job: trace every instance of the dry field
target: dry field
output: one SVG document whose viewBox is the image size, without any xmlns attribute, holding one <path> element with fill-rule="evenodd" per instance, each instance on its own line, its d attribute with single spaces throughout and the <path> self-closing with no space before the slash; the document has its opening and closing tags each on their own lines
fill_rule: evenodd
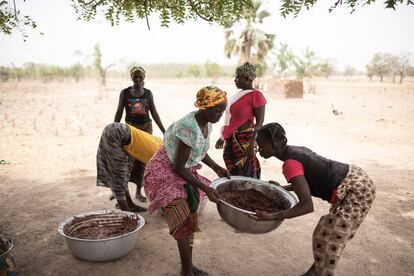
<svg viewBox="0 0 414 276">
<path fill-rule="evenodd" d="M 95 157 L 100 134 L 105 125 L 112 122 L 120 89 L 130 84 L 124 80 L 110 80 L 106 88 L 100 88 L 95 81 L 42 83 L 33 81 L 0 83 L 0 159 L 8 160 L 11 164 L 0 164 L 0 232 L 12 236 L 16 242 L 13 252 L 21 275 L 178 275 L 180 264 L 175 241 L 169 236 L 167 226 L 158 215 L 142 214 L 148 222 L 141 232 L 138 244 L 130 254 L 117 261 L 104 263 L 93 263 L 81 261 L 72 256 L 63 239 L 57 232 L 57 226 L 64 218 L 80 212 L 114 207 L 114 202 L 108 201 L 109 191 L 95 186 L 96 169 Z M 286 129 L 290 144 L 304 145 L 325 156 L 364 167 L 377 186 L 377 198 L 373 208 L 354 239 L 348 244 L 337 271 L 339 275 L 414 275 L 414 153 L 414 83 L 410 82 L 403 85 L 363 81 L 320 80 L 315 82 L 317 94 L 305 94 L 304 99 L 285 99 L 270 88 L 265 90 L 268 101 L 265 122 L 279 121 Z M 277 230 L 267 234 L 255 235 L 237 233 L 221 221 L 214 205 L 210 202 L 201 217 L 202 232 L 196 236 L 194 263 L 215 275 L 300 275 L 312 264 L 311 235 L 319 217 L 328 211 L 328 204 L 315 198 L 315 212 L 306 216 L 286 221 Z M 146 86 L 153 91 L 161 120 L 167 125 L 192 110 L 196 90 L 209 81 L 184 79 L 180 80 L 146 79 Z M 279 160 L 262 160 L 263 179 L 273 179 L 284 183 Z M 217 80 L 217 85 L 232 93 L 236 92 L 231 79 Z M 209 154 L 222 165 L 221 152 L 212 148 Z M 215 176 L 208 168 L 203 168 L 201 172 L 213 180 Z M 218 136 L 219 122 L 213 133 L 212 145 Z M 155 125 L 155 134 L 161 134 Z M 339 115 L 332 113 L 335 108 Z"/>
</svg>

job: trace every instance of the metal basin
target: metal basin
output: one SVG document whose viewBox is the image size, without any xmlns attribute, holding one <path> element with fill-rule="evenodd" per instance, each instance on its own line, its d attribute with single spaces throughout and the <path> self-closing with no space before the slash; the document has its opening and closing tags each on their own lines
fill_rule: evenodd
<svg viewBox="0 0 414 276">
<path fill-rule="evenodd" d="M 58 231 L 61 235 L 65 237 L 68 246 L 73 255 L 82 260 L 98 262 L 115 260 L 129 253 L 136 245 L 138 238 L 138 230 L 144 226 L 145 222 L 143 217 L 135 213 L 117 210 L 118 211 L 108 210 L 99 210 L 101 211 L 85 212 L 66 219 L 59 224 Z M 132 218 L 139 218 L 136 228 L 125 234 L 119 236 L 102 239 L 82 239 L 69 236 L 65 233 L 65 226 L 70 225 L 74 219 L 92 215 L 107 215 L 110 214 L 114 214 L 118 216 L 126 216 Z"/>
<path fill-rule="evenodd" d="M 3 263 L 6 257 L 14 246 L 13 240 L 9 237 L 2 235 L 0 235 L 0 241 L 2 245 L 1 248 L 2 246 L 0 253 L 0 263 Z"/>
<path fill-rule="evenodd" d="M 233 176 L 230 178 L 220 178 L 212 182 L 211 187 L 215 189 L 220 193 L 229 190 L 242 190 L 254 189 L 264 194 L 269 198 L 281 198 L 285 209 L 289 209 L 297 204 L 297 199 L 290 193 L 284 189 L 278 186 L 272 185 L 264 181 L 252 178 L 240 176 Z M 257 221 L 247 216 L 250 214 L 254 214 L 256 213 L 236 207 L 220 199 L 219 203 L 217 204 L 217 208 L 220 215 L 225 222 L 232 227 L 242 232 L 256 234 L 266 233 L 275 230 L 283 221 Z"/>
</svg>

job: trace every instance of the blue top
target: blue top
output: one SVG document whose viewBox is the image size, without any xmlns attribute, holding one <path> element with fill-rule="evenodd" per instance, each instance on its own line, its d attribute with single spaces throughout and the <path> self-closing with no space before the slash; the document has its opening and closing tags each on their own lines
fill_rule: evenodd
<svg viewBox="0 0 414 276">
<path fill-rule="evenodd" d="M 210 136 L 212 129 L 212 124 L 208 122 L 208 134 L 207 138 L 204 137 L 202 132 L 196 120 L 195 115 L 197 111 L 193 111 L 188 114 L 179 120 L 171 124 L 166 131 L 164 135 L 164 143 L 169 159 L 172 163 L 175 158 L 176 154 L 176 148 L 179 140 L 180 140 L 191 148 L 191 150 L 189 158 L 185 165 L 186 168 L 192 167 L 198 165 L 205 156 L 209 148 L 210 142 Z"/>
</svg>

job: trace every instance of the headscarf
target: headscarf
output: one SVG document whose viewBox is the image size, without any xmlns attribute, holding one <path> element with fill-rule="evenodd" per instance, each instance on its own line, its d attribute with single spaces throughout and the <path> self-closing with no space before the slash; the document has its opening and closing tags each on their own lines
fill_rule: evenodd
<svg viewBox="0 0 414 276">
<path fill-rule="evenodd" d="M 195 103 L 196 107 L 202 110 L 215 106 L 227 100 L 226 93 L 219 88 L 215 86 L 208 86 L 201 88 L 197 93 L 197 99 Z"/>
<path fill-rule="evenodd" d="M 247 62 L 242 65 L 236 68 L 236 76 L 242 76 L 252 81 L 256 78 L 256 67 L 252 64 L 248 62 Z"/>
<path fill-rule="evenodd" d="M 135 73 L 140 72 L 143 76 L 145 79 L 146 71 L 140 66 L 135 66 L 130 70 L 130 74 L 131 78 L 133 77 Z"/>
</svg>

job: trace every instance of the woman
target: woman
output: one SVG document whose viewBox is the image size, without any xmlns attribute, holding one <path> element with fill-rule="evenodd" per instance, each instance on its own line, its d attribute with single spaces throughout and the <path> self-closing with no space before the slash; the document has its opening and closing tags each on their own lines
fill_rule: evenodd
<svg viewBox="0 0 414 276">
<path fill-rule="evenodd" d="M 148 163 L 144 174 L 145 184 L 144 189 L 150 201 L 149 212 L 151 213 L 158 209 L 162 209 L 170 229 L 170 234 L 176 239 L 181 259 L 182 275 L 189 276 L 196 275 L 209 275 L 192 264 L 192 249 L 194 233 L 200 231 L 198 227 L 197 208 L 200 199 L 207 195 L 210 201 L 217 202 L 218 198 L 217 192 L 208 186 L 211 182 L 207 179 L 197 174 L 197 170 L 201 168 L 200 161 L 201 161 L 215 171 L 219 177 L 229 176 L 228 171 L 220 166 L 211 159 L 207 153 L 209 147 L 212 124 L 218 122 L 226 107 L 226 93 L 214 86 L 207 86 L 198 91 L 195 105 L 199 111 L 194 111 L 169 126 L 164 136 L 164 144 Z"/>
<path fill-rule="evenodd" d="M 115 115 L 114 122 L 120 122 L 124 108 L 126 113 L 125 118 L 126 123 L 151 134 L 153 131 L 150 113 L 163 134 L 165 130 L 155 106 L 153 96 L 151 91 L 143 87 L 146 73 L 142 67 L 133 67 L 130 72 L 130 75 L 133 82 L 133 86 L 128 87 L 122 90 L 119 97 L 118 107 Z M 146 202 L 146 198 L 141 193 L 142 184 L 145 167 L 141 162 L 131 159 L 130 162 L 131 172 L 130 181 L 136 184 L 137 186 L 135 197 L 142 202 Z"/>
<path fill-rule="evenodd" d="M 222 137 L 217 140 L 215 147 L 222 150 L 224 143 L 223 157 L 228 171 L 233 175 L 238 175 L 256 178 L 260 178 L 260 164 L 256 156 L 255 149 L 255 139 L 257 129 L 261 127 L 264 120 L 266 99 L 260 91 L 253 88 L 253 81 L 256 77 L 256 67 L 250 63 L 246 63 L 236 69 L 235 85 L 240 91 L 229 99 L 229 102 L 225 112 L 225 122 L 222 131 Z"/>
<path fill-rule="evenodd" d="M 354 165 L 350 165 L 328 159 L 318 155 L 307 148 L 288 145 L 284 129 L 278 123 L 272 123 L 264 126 L 259 130 L 257 139 L 260 155 L 266 159 L 274 156 L 283 162 L 283 174 L 290 185 L 284 186 L 287 190 L 296 192 L 300 202 L 291 209 L 272 214 L 258 211 L 256 216 L 251 216 L 257 220 L 282 220 L 301 216 L 313 212 L 313 204 L 311 196 L 318 197 L 331 203 L 329 214 L 322 216 L 313 233 L 313 247 L 314 263 L 304 275 L 333 275 L 340 257 L 347 242 L 352 239 L 358 228 L 365 218 L 372 205 L 375 198 L 375 187 L 372 181 L 362 169 Z"/>
<path fill-rule="evenodd" d="M 111 189 L 120 209 L 127 211 L 140 212 L 145 211 L 147 209 L 134 204 L 131 198 L 128 190 L 129 168 L 129 158 L 133 158 L 145 165 L 159 148 L 163 144 L 162 139 L 129 125 L 121 123 L 112 123 L 105 127 L 101 136 L 97 154 L 97 186 L 107 187 Z"/>
</svg>

